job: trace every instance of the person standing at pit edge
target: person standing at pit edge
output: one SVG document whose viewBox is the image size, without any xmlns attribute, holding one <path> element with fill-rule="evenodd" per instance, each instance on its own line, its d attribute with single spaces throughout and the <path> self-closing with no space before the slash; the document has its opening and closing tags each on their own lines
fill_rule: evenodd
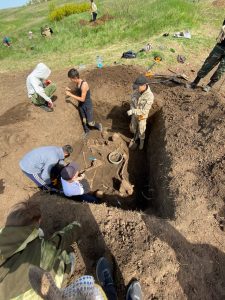
<svg viewBox="0 0 225 300">
<path fill-rule="evenodd" d="M 133 85 L 134 92 L 131 98 L 130 108 L 127 112 L 128 116 L 132 116 L 131 117 L 130 129 L 134 136 L 129 145 L 129 148 L 134 149 L 137 147 L 137 142 L 139 138 L 139 149 L 142 150 L 144 146 L 146 124 L 150 109 L 151 109 L 154 101 L 154 96 L 148 84 L 148 80 L 145 76 L 141 75 L 135 81 Z"/>
<path fill-rule="evenodd" d="M 90 0 L 91 4 L 91 10 L 92 18 L 91 22 L 95 22 L 97 17 L 97 7 L 95 3 L 94 4 L 94 0 Z"/>
<path fill-rule="evenodd" d="M 78 107 L 82 122 L 85 134 L 86 137 L 90 130 L 89 128 L 93 128 L 102 131 L 102 124 L 100 123 L 96 123 L 93 118 L 93 106 L 89 87 L 88 83 L 80 78 L 79 72 L 75 69 L 73 68 L 68 71 L 68 76 L 72 82 L 76 84 L 77 89 L 76 90 L 76 94 L 78 95 L 73 94 L 71 89 L 67 87 L 66 90 L 66 95 L 76 100 L 78 100 L 79 104 Z"/>
<path fill-rule="evenodd" d="M 204 78 L 215 66 L 219 64 L 219 66 L 210 79 L 210 81 L 203 89 L 203 91 L 208 92 L 209 92 L 215 83 L 219 81 L 225 71 L 225 18 L 219 35 L 217 39 L 217 43 L 205 61 L 203 65 L 199 71 L 198 72 L 197 76 L 192 83 L 186 85 L 187 88 L 190 88 L 195 89 L 202 78 Z"/>
</svg>

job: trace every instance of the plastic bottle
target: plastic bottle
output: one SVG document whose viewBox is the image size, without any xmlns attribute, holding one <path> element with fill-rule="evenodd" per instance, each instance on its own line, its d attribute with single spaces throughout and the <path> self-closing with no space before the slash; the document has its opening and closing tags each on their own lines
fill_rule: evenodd
<svg viewBox="0 0 225 300">
<path fill-rule="evenodd" d="M 97 56 L 96 59 L 97 66 L 98 68 L 102 68 L 103 66 L 103 59 L 99 56 Z"/>
</svg>

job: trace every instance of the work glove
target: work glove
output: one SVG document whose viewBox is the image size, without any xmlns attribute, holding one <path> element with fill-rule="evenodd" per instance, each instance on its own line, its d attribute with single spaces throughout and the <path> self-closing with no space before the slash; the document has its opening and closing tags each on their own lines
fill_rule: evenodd
<svg viewBox="0 0 225 300">
<path fill-rule="evenodd" d="M 127 111 L 127 115 L 130 116 L 133 114 L 133 109 L 131 109 Z"/>
</svg>

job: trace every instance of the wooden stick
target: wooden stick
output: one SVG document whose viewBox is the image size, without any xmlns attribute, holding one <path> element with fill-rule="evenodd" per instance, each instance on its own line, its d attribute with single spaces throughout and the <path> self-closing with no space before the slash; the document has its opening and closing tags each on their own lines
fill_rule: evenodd
<svg viewBox="0 0 225 300">
<path fill-rule="evenodd" d="M 85 154 L 83 150 L 82 154 L 83 152 L 83 158 L 85 166 L 86 169 L 87 167 L 87 163 L 85 158 Z"/>
<path fill-rule="evenodd" d="M 95 170 L 93 177 L 91 180 L 90 188 L 92 189 L 93 183 L 97 170 Z"/>
</svg>

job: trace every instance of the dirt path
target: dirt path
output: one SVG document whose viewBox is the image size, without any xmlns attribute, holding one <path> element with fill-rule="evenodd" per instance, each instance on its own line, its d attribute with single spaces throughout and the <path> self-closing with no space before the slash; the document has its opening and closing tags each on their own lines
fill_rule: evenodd
<svg viewBox="0 0 225 300">
<path fill-rule="evenodd" d="M 125 286 L 134 277 L 140 279 L 146 299 L 223 299 L 225 295 L 225 237 L 213 215 L 218 212 L 223 218 L 224 192 L 224 164 L 225 150 L 224 145 L 225 109 L 223 99 L 215 93 L 205 94 L 200 90 L 193 92 L 172 84 L 151 84 L 156 100 L 163 104 L 162 109 L 151 119 L 148 127 L 149 141 L 143 152 L 129 152 L 126 141 L 129 137 L 129 119 L 126 114 L 132 82 L 141 70 L 130 66 L 119 66 L 111 68 L 96 69 L 84 71 L 82 75 L 91 85 L 96 120 L 102 121 L 106 134 L 103 138 L 98 132 L 92 132 L 89 138 L 92 150 L 81 140 L 82 128 L 78 113 L 74 105 L 65 101 L 64 89 L 68 82 L 66 76 L 67 70 L 53 73 L 52 79 L 58 84 L 55 113 L 47 113 L 31 105 L 26 97 L 25 79 L 29 71 L 14 76 L 5 74 L 1 77 L 2 83 L 0 89 L 0 169 L 1 226 L 8 211 L 14 203 L 30 198 L 41 200 L 44 215 L 43 220 L 44 228 L 48 234 L 75 219 L 80 220 L 85 232 L 81 244 L 75 249 L 78 258 L 76 275 L 93 272 L 96 260 L 101 255 L 106 255 L 112 259 L 117 267 L 115 274 L 120 300 L 124 299 Z M 95 156 L 105 163 L 97 170 L 93 183 L 93 189 L 103 189 L 107 195 L 105 204 L 99 205 L 78 204 L 54 195 L 48 195 L 38 192 L 32 183 L 22 175 L 18 163 L 21 157 L 32 148 L 44 145 L 61 145 L 71 143 L 75 149 L 72 159 L 76 160 L 84 167 L 83 151 L 88 164 L 90 156 Z M 119 184 L 116 180 L 117 168 L 109 163 L 107 159 L 108 153 L 118 147 L 128 154 L 129 160 L 125 175 L 135 187 L 135 193 L 130 197 L 114 196 Z M 113 132 L 118 132 L 122 139 L 117 146 L 112 140 Z M 150 200 L 143 203 L 142 193 L 146 188 L 150 188 L 148 195 Z M 91 173 L 88 179 L 94 178 Z M 144 212 L 139 210 L 148 207 Z"/>
</svg>

